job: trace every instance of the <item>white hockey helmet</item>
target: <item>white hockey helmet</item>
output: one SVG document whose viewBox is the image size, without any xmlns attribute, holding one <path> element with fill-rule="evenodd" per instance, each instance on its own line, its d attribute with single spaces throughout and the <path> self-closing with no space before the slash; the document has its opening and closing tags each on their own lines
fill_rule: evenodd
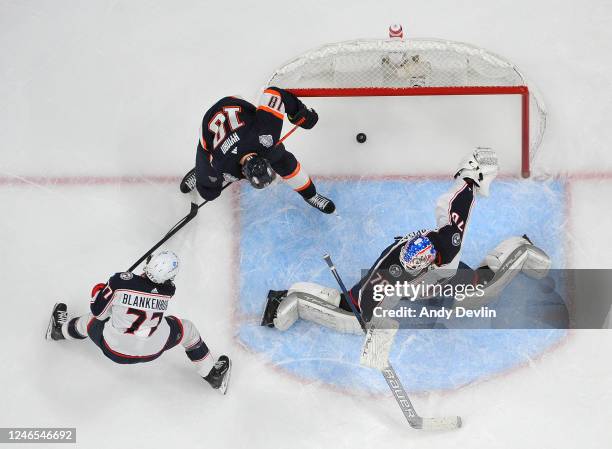
<svg viewBox="0 0 612 449">
<path fill-rule="evenodd" d="M 177 255 L 171 251 L 161 251 L 150 258 L 144 268 L 145 275 L 154 283 L 161 284 L 169 280 L 173 280 L 179 269 L 179 260 Z"/>
</svg>

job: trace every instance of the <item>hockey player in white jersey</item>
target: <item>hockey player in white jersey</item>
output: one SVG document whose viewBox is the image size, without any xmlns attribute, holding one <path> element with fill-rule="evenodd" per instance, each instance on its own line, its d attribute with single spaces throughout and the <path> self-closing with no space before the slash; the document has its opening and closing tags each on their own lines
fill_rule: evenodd
<svg viewBox="0 0 612 449">
<path fill-rule="evenodd" d="M 178 257 L 171 251 L 162 251 L 152 256 L 145 265 L 143 274 L 135 275 L 130 272 L 115 273 L 106 284 L 99 284 L 94 287 L 90 305 L 91 313 L 69 319 L 66 304 L 62 303 L 55 304 L 45 338 L 55 340 L 83 340 L 89 337 L 101 350 L 105 356 L 117 363 L 128 364 L 148 362 L 156 359 L 166 351 L 180 344 L 195 367 L 198 374 L 214 388 L 225 394 L 231 370 L 231 360 L 223 354 L 214 363 L 210 352 L 194 324 L 188 320 L 165 314 L 176 289 L 173 281 L 179 269 Z"/>
<path fill-rule="evenodd" d="M 344 297 L 338 290 L 307 282 L 297 283 L 282 291 L 270 291 L 262 319 L 261 325 L 275 328 L 283 331 L 289 328 L 301 317 L 340 332 L 362 333 L 361 326 L 351 311 L 348 301 L 352 301 L 366 324 L 372 319 L 374 307 L 382 305 L 375 296 L 377 287 L 404 281 L 415 284 L 432 285 L 456 282 L 484 284 L 484 295 L 470 304 L 470 299 L 463 302 L 462 306 L 475 307 L 494 297 L 521 271 L 534 278 L 541 278 L 546 275 L 551 263 L 549 257 L 526 237 L 510 237 L 502 242 L 486 256 L 476 271 L 460 261 L 462 247 L 476 193 L 487 196 L 490 184 L 498 173 L 497 155 L 493 150 L 479 148 L 469 155 L 456 172 L 454 186 L 438 199 L 436 207 L 437 229 L 414 232 L 396 240 L 385 249 L 366 274 L 349 292 L 349 298 Z M 408 298 L 398 296 L 384 299 L 388 308 L 394 306 L 394 301 Z"/>
</svg>

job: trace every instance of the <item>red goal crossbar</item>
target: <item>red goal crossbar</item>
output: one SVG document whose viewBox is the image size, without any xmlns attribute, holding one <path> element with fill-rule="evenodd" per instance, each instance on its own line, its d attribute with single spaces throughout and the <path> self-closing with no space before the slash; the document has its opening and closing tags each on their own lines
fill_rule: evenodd
<svg viewBox="0 0 612 449">
<path fill-rule="evenodd" d="M 527 86 L 521 86 L 466 86 L 444 87 L 406 87 L 402 88 L 384 87 L 337 88 L 292 88 L 287 90 L 300 97 L 356 97 L 379 96 L 430 96 L 463 95 L 521 95 L 521 173 L 524 178 L 528 178 L 530 174 L 529 122 L 529 90 Z"/>
</svg>

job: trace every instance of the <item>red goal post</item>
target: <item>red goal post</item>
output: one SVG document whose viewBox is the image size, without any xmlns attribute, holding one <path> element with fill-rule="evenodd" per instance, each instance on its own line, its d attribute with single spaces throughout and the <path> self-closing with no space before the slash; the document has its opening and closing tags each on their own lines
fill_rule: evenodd
<svg viewBox="0 0 612 449">
<path fill-rule="evenodd" d="M 432 39 L 372 39 L 350 41 L 327 45 L 308 52 L 290 61 L 274 72 L 267 84 L 287 89 L 301 97 L 364 97 L 387 96 L 441 96 L 464 95 L 521 95 L 520 115 L 521 123 L 521 175 L 529 178 L 531 163 L 542 140 L 546 124 L 546 110 L 540 97 L 515 65 L 500 57 L 481 48 L 462 43 Z"/>
</svg>

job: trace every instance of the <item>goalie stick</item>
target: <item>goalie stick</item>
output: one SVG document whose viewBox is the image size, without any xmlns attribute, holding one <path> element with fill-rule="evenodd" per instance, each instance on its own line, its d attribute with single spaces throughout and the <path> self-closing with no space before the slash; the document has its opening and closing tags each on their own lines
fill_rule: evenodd
<svg viewBox="0 0 612 449">
<path fill-rule="evenodd" d="M 423 418 L 418 415 L 392 365 L 389 362 L 386 367 L 381 370 L 383 376 L 398 405 L 410 426 L 415 429 L 430 430 L 449 430 L 461 427 L 462 423 L 461 417 L 457 416 L 453 416 L 433 418 Z M 375 329 L 371 326 L 367 326 L 362 317 L 351 300 L 348 292 L 333 263 L 329 254 L 325 254 L 323 258 L 327 264 L 346 298 L 350 306 L 353 313 L 364 331 Z"/>
</svg>

